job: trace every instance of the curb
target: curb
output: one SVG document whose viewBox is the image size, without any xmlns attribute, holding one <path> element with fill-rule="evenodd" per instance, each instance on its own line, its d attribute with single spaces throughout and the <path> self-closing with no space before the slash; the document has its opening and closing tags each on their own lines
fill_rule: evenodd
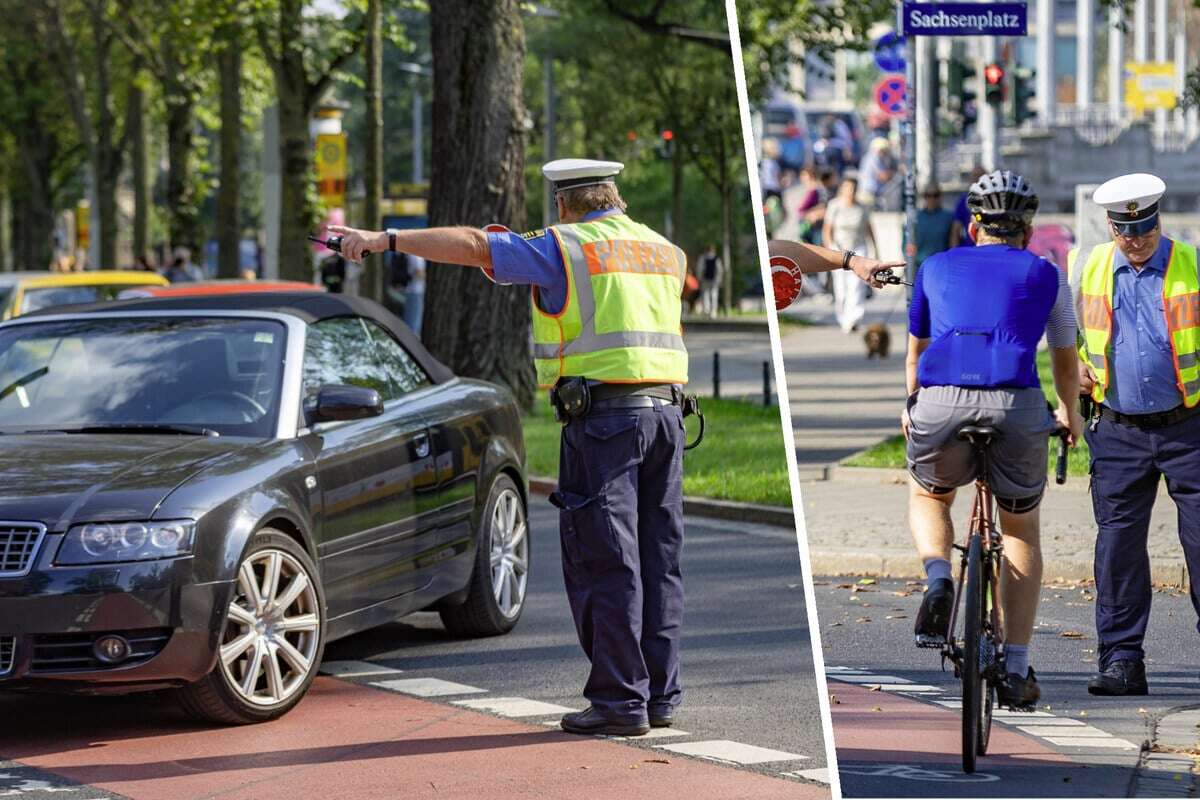
<svg viewBox="0 0 1200 800">
<path fill-rule="evenodd" d="M 1197 787 L 1198 777 L 1194 772 L 1200 759 L 1200 706 L 1187 706 L 1170 710 L 1152 724 L 1149 741 L 1144 743 L 1140 760 L 1131 785 L 1130 797 L 1189 797 Z"/>
<path fill-rule="evenodd" d="M 829 575 L 850 575 L 883 578 L 924 579 L 923 565 L 913 550 L 895 550 L 861 549 L 845 550 L 810 547 L 811 572 L 814 576 Z M 1048 556 L 1042 583 L 1051 583 L 1059 580 L 1090 580 L 1094 578 L 1094 561 L 1085 559 L 1056 560 Z M 1183 559 L 1151 559 L 1151 579 L 1154 584 L 1180 588 L 1188 587 L 1186 565 Z"/>
<path fill-rule="evenodd" d="M 684 496 L 684 511 L 686 515 L 775 526 L 795 531 L 795 518 L 792 510 L 788 508 L 688 496 Z M 529 487 L 531 493 L 546 496 L 556 490 L 557 486 L 556 480 L 544 477 L 530 476 Z"/>
<path fill-rule="evenodd" d="M 766 318 L 760 319 L 749 319 L 733 317 L 718 317 L 714 319 L 702 316 L 685 315 L 681 320 L 684 330 L 693 329 L 703 329 L 710 332 L 745 332 L 750 331 L 766 333 L 770 330 Z"/>
</svg>

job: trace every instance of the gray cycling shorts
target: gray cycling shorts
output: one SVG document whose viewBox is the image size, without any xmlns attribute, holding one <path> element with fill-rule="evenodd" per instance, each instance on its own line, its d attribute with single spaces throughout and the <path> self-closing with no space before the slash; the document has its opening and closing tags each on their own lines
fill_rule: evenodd
<svg viewBox="0 0 1200 800">
<path fill-rule="evenodd" d="M 1054 419 L 1048 410 L 1044 394 L 1037 388 L 1003 389 L 982 389 L 948 386 L 935 386 L 922 389 L 909 399 L 910 430 L 907 445 L 908 470 L 922 487 L 931 492 L 943 492 L 972 483 L 977 477 L 980 465 L 971 444 L 957 438 L 957 431 L 967 425 L 995 427 L 998 432 L 989 449 L 990 474 L 989 481 L 993 494 L 1001 501 L 1032 500 L 1041 496 L 1047 481 L 1048 435 L 1055 427 Z M 1035 502 L 1024 507 L 1037 507 Z"/>
</svg>

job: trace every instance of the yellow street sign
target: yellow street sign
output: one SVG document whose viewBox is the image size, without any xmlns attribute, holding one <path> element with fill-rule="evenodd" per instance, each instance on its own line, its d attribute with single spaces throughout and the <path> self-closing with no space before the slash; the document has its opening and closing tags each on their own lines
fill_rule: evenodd
<svg viewBox="0 0 1200 800">
<path fill-rule="evenodd" d="M 1139 112 L 1162 109 L 1172 109 L 1176 107 L 1178 90 L 1175 64 L 1168 62 L 1127 62 L 1125 66 L 1125 96 L 1127 106 L 1134 111 Z"/>
<path fill-rule="evenodd" d="M 347 153 L 346 135 L 342 133 L 336 134 L 321 134 L 317 135 L 315 161 L 318 192 L 322 201 L 329 208 L 344 208 L 345 200 L 347 169 L 346 157 Z"/>
</svg>

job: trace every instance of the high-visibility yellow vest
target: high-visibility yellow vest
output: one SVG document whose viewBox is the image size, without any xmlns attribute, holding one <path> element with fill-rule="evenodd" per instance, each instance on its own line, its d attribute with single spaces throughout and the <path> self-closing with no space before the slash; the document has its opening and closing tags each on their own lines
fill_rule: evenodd
<svg viewBox="0 0 1200 800">
<path fill-rule="evenodd" d="M 540 387 L 551 387 L 562 377 L 579 376 L 610 383 L 687 383 L 688 358 L 681 330 L 682 294 L 687 269 L 685 253 L 652 230 L 621 213 L 586 222 L 556 225 L 549 229 L 560 247 L 567 278 L 567 293 L 564 307 L 554 315 L 540 308 L 535 286 L 533 300 L 534 359 Z"/>
<path fill-rule="evenodd" d="M 1185 406 L 1191 408 L 1200 403 L 1200 277 L 1197 273 L 1197 254 L 1195 246 L 1171 240 L 1171 249 L 1163 285 L 1163 305 L 1165 321 L 1176 367 L 1176 381 Z M 1114 286 L 1113 263 L 1116 247 L 1112 242 L 1093 247 L 1080 273 L 1076 273 L 1077 251 L 1071 251 L 1068 258 L 1068 267 L 1076 292 L 1082 338 L 1080 345 L 1081 358 L 1090 366 L 1095 376 L 1093 399 L 1102 403 L 1111 380 L 1110 368 Z"/>
</svg>

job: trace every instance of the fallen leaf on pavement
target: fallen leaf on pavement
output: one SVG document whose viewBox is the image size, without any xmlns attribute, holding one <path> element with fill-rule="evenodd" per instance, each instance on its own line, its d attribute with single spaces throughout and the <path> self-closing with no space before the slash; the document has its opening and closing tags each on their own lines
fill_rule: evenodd
<svg viewBox="0 0 1200 800">
<path fill-rule="evenodd" d="M 644 759 L 643 763 L 664 764 L 668 764 L 672 763 L 667 759 L 655 758 L 653 759 Z"/>
<path fill-rule="evenodd" d="M 892 592 L 893 595 L 901 597 L 906 597 L 911 596 L 912 592 L 904 590 L 900 590 Z"/>
<path fill-rule="evenodd" d="M 858 623 L 867 623 L 871 622 L 870 618 L 865 617 L 861 617 L 854 620 Z"/>
<path fill-rule="evenodd" d="M 841 702 L 837 697 L 836 695 L 830 695 L 830 700 L 831 704 L 841 704 Z"/>
<path fill-rule="evenodd" d="M 828 627 L 838 627 L 843 625 L 843 623 L 839 622 L 833 622 L 828 625 Z"/>
<path fill-rule="evenodd" d="M 878 684 L 868 686 L 868 691 L 873 692 L 878 692 L 882 691 L 882 686 Z"/>
<path fill-rule="evenodd" d="M 1085 635 L 1083 633 L 1076 631 L 1064 631 L 1059 634 L 1061 638 L 1078 639 L 1085 638 Z"/>
<path fill-rule="evenodd" d="M 867 586 L 873 585 L 877 582 L 871 578 L 863 578 L 858 581 L 858 585 Z"/>
<path fill-rule="evenodd" d="M 842 589 L 849 589 L 853 588 L 853 585 L 848 583 L 843 583 L 845 584 L 839 584 L 835 587 L 837 588 Z"/>
<path fill-rule="evenodd" d="M 886 619 L 907 619 L 907 615 L 903 614 L 893 614 L 888 616 L 887 614 Z"/>
<path fill-rule="evenodd" d="M 881 707 L 877 706 L 872 708 L 873 713 L 874 712 L 882 712 L 883 710 Z"/>
</svg>

